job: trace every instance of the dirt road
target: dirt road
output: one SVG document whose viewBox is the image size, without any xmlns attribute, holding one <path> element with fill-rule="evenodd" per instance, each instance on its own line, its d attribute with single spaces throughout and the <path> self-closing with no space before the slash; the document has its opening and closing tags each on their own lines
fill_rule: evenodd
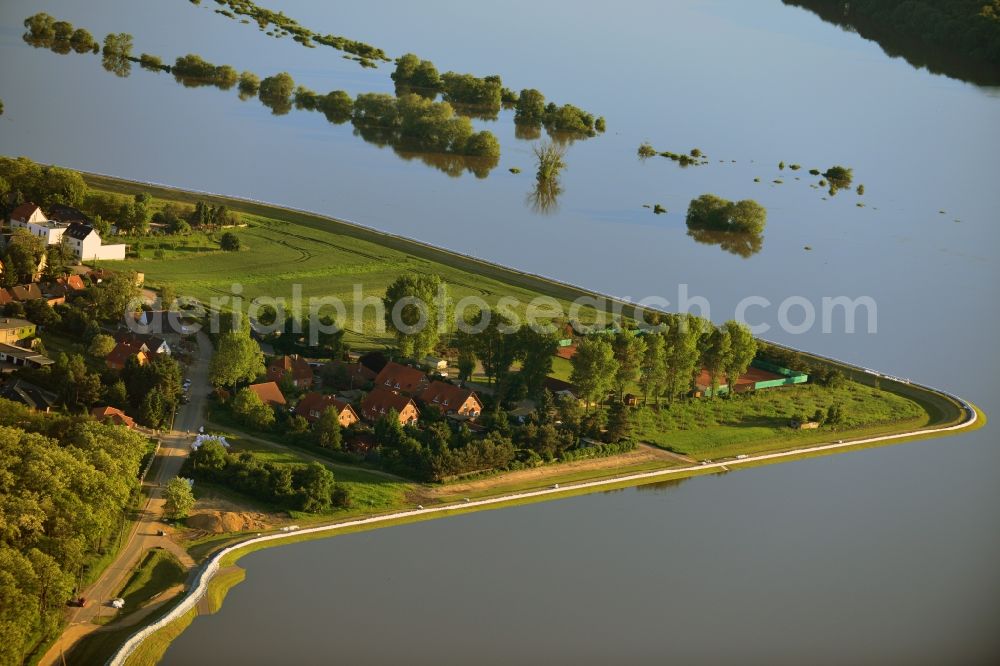
<svg viewBox="0 0 1000 666">
<path fill-rule="evenodd" d="M 81 592 L 88 601 L 87 607 L 74 609 L 70 616 L 70 622 L 60 638 L 41 659 L 42 666 L 62 663 L 62 655 L 84 636 L 102 628 L 91 621 L 98 616 L 106 617 L 116 612 L 107 605 L 124 585 L 149 549 L 160 547 L 173 553 L 184 566 L 190 569 L 195 564 L 187 552 L 170 538 L 172 529 L 161 521 L 164 511 L 163 490 L 167 481 L 178 474 L 189 450 L 193 435 L 202 424 L 205 405 L 209 391 L 208 368 L 212 353 L 212 346 L 206 335 L 200 332 L 197 337 L 198 348 L 196 356 L 186 372 L 192 383 L 189 392 L 190 403 L 179 407 L 174 422 L 174 430 L 160 437 L 161 444 L 152 468 L 152 475 L 145 480 L 144 487 L 148 492 L 148 499 L 142 507 L 138 518 L 127 535 L 125 544 L 116 557 L 99 578 Z M 158 536 L 158 530 L 166 531 L 166 536 Z"/>
</svg>

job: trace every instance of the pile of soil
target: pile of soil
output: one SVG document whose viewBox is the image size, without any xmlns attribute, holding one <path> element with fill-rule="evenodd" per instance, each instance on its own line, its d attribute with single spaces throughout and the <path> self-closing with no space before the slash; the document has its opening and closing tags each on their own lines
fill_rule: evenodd
<svg viewBox="0 0 1000 666">
<path fill-rule="evenodd" d="M 267 516 L 261 513 L 239 512 L 205 511 L 190 516 L 186 522 L 189 527 L 211 533 L 225 533 L 245 531 L 261 531 L 270 528 Z"/>
</svg>

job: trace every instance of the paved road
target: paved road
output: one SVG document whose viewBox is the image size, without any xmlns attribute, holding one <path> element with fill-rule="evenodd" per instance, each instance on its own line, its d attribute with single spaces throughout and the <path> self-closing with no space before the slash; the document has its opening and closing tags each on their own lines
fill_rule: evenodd
<svg viewBox="0 0 1000 666">
<path fill-rule="evenodd" d="M 332 532 L 358 526 L 370 525 L 414 517 L 458 511 L 468 511 L 482 507 L 526 499 L 557 495 L 625 483 L 634 483 L 646 480 L 663 479 L 698 471 L 729 468 L 815 453 L 830 452 L 870 443 L 898 440 L 914 436 L 958 431 L 972 426 L 978 421 L 978 415 L 966 402 L 951 396 L 962 405 L 967 415 L 963 421 L 955 425 L 921 429 L 913 431 L 817 445 L 781 452 L 754 455 L 718 462 L 639 473 L 520 492 L 478 500 L 445 504 L 429 508 L 420 508 L 302 529 L 291 534 L 278 532 L 249 539 L 216 552 L 198 571 L 194 585 L 188 589 L 183 599 L 166 615 L 134 634 L 108 663 L 112 666 L 122 665 L 143 640 L 194 608 L 206 592 L 211 579 L 221 570 L 220 561 L 233 553 L 253 545 L 282 540 L 288 537 Z"/>
<path fill-rule="evenodd" d="M 158 547 L 171 551 L 187 568 L 194 567 L 194 562 L 187 552 L 170 538 L 171 528 L 160 521 L 164 511 L 163 489 L 167 481 L 178 474 L 190 447 L 191 436 L 203 423 L 204 408 L 210 388 L 208 377 L 209 362 L 212 355 L 212 346 L 204 332 L 197 335 L 197 353 L 188 369 L 187 377 L 193 381 L 189 390 L 190 403 L 180 406 L 174 421 L 174 430 L 162 437 L 159 452 L 144 486 L 149 492 L 149 497 L 127 537 L 127 541 L 116 558 L 95 582 L 81 593 L 89 600 L 85 608 L 74 609 L 70 616 L 70 623 L 59 640 L 53 645 L 40 662 L 43 666 L 62 663 L 62 654 L 85 635 L 101 627 L 91 622 L 95 618 L 116 612 L 105 604 L 120 590 L 148 550 Z M 167 536 L 157 536 L 157 530 L 166 530 Z"/>
</svg>

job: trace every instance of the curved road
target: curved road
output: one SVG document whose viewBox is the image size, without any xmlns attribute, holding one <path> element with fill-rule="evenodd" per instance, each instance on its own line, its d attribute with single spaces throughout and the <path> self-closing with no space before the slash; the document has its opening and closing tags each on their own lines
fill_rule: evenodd
<svg viewBox="0 0 1000 666">
<path fill-rule="evenodd" d="M 956 425 L 921 429 L 914 431 L 812 446 L 788 451 L 747 456 L 746 458 L 633 474 L 612 478 L 553 487 L 539 490 L 521 492 L 485 499 L 399 512 L 299 530 L 294 535 L 334 532 L 352 527 L 370 525 L 411 517 L 472 509 L 513 501 L 617 484 L 662 478 L 709 469 L 721 469 L 813 453 L 832 451 L 865 444 L 902 439 L 915 436 L 961 430 L 976 424 L 979 415 L 967 402 L 949 394 L 926 387 L 920 387 L 944 395 L 959 403 L 965 413 L 965 419 Z M 130 655 L 147 637 L 193 609 L 207 591 L 210 581 L 220 569 L 221 559 L 248 546 L 289 538 L 289 533 L 273 533 L 268 535 L 252 538 L 219 551 L 198 571 L 195 584 L 189 588 L 181 602 L 162 618 L 132 635 L 108 663 L 112 666 L 123 666 Z"/>
<path fill-rule="evenodd" d="M 117 612 L 106 605 L 122 588 L 148 550 L 159 547 L 171 551 L 188 570 L 195 564 L 190 555 L 170 538 L 171 528 L 162 523 L 164 508 L 163 489 L 167 481 L 178 474 L 189 450 L 191 438 L 186 433 L 196 431 L 202 424 L 205 402 L 209 393 L 208 370 L 213 349 L 205 333 L 198 333 L 197 338 L 197 353 L 187 370 L 187 376 L 192 382 L 189 392 L 190 403 L 179 407 L 174 422 L 174 429 L 160 438 L 161 444 L 152 468 L 153 476 L 146 479 L 144 486 L 148 492 L 148 498 L 118 555 L 97 580 L 80 593 L 88 600 L 87 607 L 74 609 L 69 618 L 69 623 L 60 637 L 50 648 L 39 662 L 43 666 L 62 664 L 64 654 L 84 636 L 100 629 L 101 625 L 92 623 L 96 617 Z M 157 530 L 166 530 L 167 536 L 157 536 Z"/>
</svg>

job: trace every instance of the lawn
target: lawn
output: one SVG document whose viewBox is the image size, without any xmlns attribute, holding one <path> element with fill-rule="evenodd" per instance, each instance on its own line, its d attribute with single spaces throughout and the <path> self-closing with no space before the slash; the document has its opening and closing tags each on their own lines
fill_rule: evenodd
<svg viewBox="0 0 1000 666">
<path fill-rule="evenodd" d="M 363 296 L 383 297 L 386 287 L 403 274 L 438 274 L 447 285 L 449 296 L 456 301 L 467 296 L 477 296 L 493 306 L 501 296 L 514 297 L 524 304 L 542 293 L 554 295 L 567 310 L 570 300 L 585 294 L 574 288 L 415 242 L 323 217 L 280 208 L 141 185 L 85 174 L 91 188 L 116 192 L 150 191 L 154 196 L 152 208 L 162 207 L 166 201 L 189 202 L 200 200 L 227 204 L 231 210 L 239 211 L 246 226 L 224 230 L 240 237 L 241 249 L 232 253 L 219 250 L 218 240 L 224 231 L 192 233 L 186 236 L 121 237 L 141 254 L 108 267 L 144 273 L 147 286 L 173 285 L 178 295 L 196 297 L 209 306 L 212 298 L 231 295 L 232 284 L 242 285 L 242 296 L 248 304 L 255 297 L 283 297 L 290 301 L 295 285 L 308 306 L 309 297 L 333 296 L 350 305 L 356 301 L 354 288 L 358 285 Z M 354 322 L 350 311 L 347 329 L 366 337 L 378 335 L 374 325 L 374 309 L 368 306 Z M 594 309 L 582 309 L 580 319 L 586 322 L 595 320 Z M 512 308 L 523 315 L 524 306 Z"/>
<path fill-rule="evenodd" d="M 304 464 L 318 457 L 333 473 L 337 483 L 341 485 L 350 493 L 351 507 L 344 509 L 335 509 L 325 514 L 301 514 L 293 512 L 296 518 L 307 517 L 327 519 L 331 517 L 342 518 L 393 510 L 408 505 L 406 497 L 418 484 L 394 479 L 360 467 L 325 459 L 318 453 L 302 451 L 276 441 L 270 444 L 238 435 L 226 434 L 233 451 L 251 451 L 263 461 L 278 464 Z M 229 491 L 235 498 L 247 498 L 237 493 Z M 263 435 L 263 439 L 277 439 Z"/>
<path fill-rule="evenodd" d="M 919 404 L 888 391 L 852 382 L 847 382 L 836 388 L 810 384 L 771 389 L 726 398 L 685 400 L 657 411 L 652 408 L 640 408 L 634 414 L 635 438 L 698 459 L 720 458 L 739 454 L 798 447 L 809 443 L 876 433 L 885 430 L 899 431 L 908 426 L 916 428 L 928 424 L 929 416 Z M 842 406 L 844 416 L 841 424 L 796 432 L 789 427 L 789 421 L 797 415 L 811 416 L 817 409 L 824 410 L 835 403 Z"/>
<path fill-rule="evenodd" d="M 117 596 L 125 600 L 125 610 L 135 610 L 143 603 L 163 591 L 169 588 L 184 582 L 186 578 L 186 573 L 183 567 L 173 554 L 160 548 L 154 548 L 148 552 L 135 572 Z"/>
</svg>

